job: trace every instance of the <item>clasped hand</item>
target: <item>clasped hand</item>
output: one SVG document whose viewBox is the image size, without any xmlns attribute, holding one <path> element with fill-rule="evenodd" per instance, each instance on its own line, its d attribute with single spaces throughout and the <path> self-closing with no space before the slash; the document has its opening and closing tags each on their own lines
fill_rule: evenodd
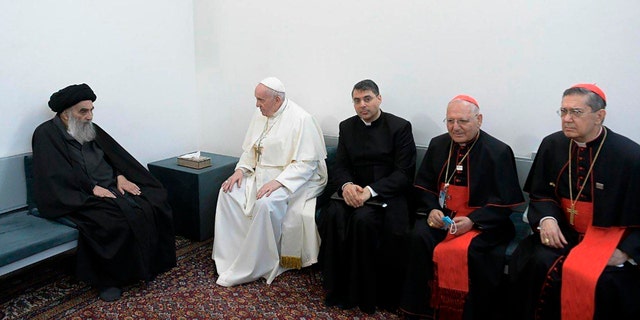
<svg viewBox="0 0 640 320">
<path fill-rule="evenodd" d="M 360 186 L 353 184 L 347 184 L 342 191 L 342 195 L 344 199 L 346 204 L 352 207 L 357 208 L 363 206 L 365 202 L 371 198 L 371 194 L 368 188 L 364 188 Z"/>
</svg>

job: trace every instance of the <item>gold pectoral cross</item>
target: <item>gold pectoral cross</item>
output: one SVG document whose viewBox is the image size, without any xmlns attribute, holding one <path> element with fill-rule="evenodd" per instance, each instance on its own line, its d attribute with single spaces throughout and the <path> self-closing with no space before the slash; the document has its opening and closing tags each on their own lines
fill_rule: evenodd
<svg viewBox="0 0 640 320">
<path fill-rule="evenodd" d="M 263 147 L 259 145 L 254 145 L 254 150 L 256 158 L 259 161 L 260 158 L 263 150 Z"/>
<path fill-rule="evenodd" d="M 574 218 L 578 213 L 578 212 L 573 205 L 571 207 L 567 208 L 567 211 L 570 215 L 570 221 L 569 221 L 571 225 L 574 225 Z"/>
</svg>

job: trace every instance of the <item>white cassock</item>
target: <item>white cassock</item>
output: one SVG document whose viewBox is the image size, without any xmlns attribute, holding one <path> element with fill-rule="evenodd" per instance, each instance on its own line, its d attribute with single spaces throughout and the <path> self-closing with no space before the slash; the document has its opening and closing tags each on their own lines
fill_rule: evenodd
<svg viewBox="0 0 640 320">
<path fill-rule="evenodd" d="M 322 191 L 327 182 L 326 151 L 322 132 L 314 118 L 291 100 L 285 99 L 278 112 L 268 119 L 256 109 L 243 144 L 243 153 L 236 167 L 245 172 L 241 187 L 235 187 L 228 194 L 220 190 L 216 209 L 214 239 L 212 255 L 219 275 L 217 285 L 231 286 L 253 281 L 263 277 L 269 285 L 276 276 L 289 269 L 305 267 L 317 262 L 320 240 L 315 222 L 315 199 Z M 256 200 L 256 191 L 266 183 L 275 179 L 283 185 L 269 196 Z"/>
</svg>

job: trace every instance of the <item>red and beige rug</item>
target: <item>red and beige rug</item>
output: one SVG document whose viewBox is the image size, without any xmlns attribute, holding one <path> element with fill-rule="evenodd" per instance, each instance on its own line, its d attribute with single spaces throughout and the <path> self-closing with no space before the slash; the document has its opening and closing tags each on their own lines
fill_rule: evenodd
<svg viewBox="0 0 640 320">
<path fill-rule="evenodd" d="M 366 315 L 357 309 L 343 310 L 324 306 L 320 273 L 309 268 L 298 271 L 290 271 L 281 275 L 269 286 L 262 280 L 236 287 L 227 288 L 216 285 L 215 267 L 211 257 L 211 241 L 195 242 L 179 238 L 176 243 L 178 250 L 178 266 L 147 284 L 142 283 L 126 288 L 121 299 L 115 302 L 103 302 L 97 298 L 97 292 L 87 285 L 74 279 L 72 268 L 72 257 L 59 257 L 20 273 L 0 280 L 0 319 L 399 319 L 398 315 L 379 310 L 374 315 Z"/>
</svg>

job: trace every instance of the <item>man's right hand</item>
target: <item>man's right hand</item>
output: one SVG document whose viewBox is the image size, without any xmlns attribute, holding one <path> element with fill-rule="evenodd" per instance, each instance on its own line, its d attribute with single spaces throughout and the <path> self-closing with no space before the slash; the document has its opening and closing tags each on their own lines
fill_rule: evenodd
<svg viewBox="0 0 640 320">
<path fill-rule="evenodd" d="M 444 223 L 441 219 L 445 216 L 444 214 L 441 210 L 437 209 L 432 209 L 429 214 L 427 221 L 429 227 L 433 228 L 440 229 L 444 227 Z"/>
<path fill-rule="evenodd" d="M 560 229 L 556 220 L 549 218 L 550 219 L 545 219 L 541 222 L 539 227 L 540 233 L 540 239 L 542 244 L 554 248 L 562 248 L 568 243 L 565 238 Z"/>
<path fill-rule="evenodd" d="M 345 185 L 342 191 L 342 195 L 344 199 L 346 204 L 351 207 L 356 208 L 363 206 L 366 199 L 365 191 L 363 187 L 357 185 L 352 183 Z M 370 193 L 369 196 L 370 198 Z"/>
<path fill-rule="evenodd" d="M 242 181 L 244 174 L 242 170 L 243 169 L 236 169 L 234 173 L 222 184 L 222 191 L 226 193 L 232 190 L 234 184 L 240 187 L 242 183 Z"/>
<path fill-rule="evenodd" d="M 116 196 L 110 191 L 109 190 L 98 185 L 96 185 L 93 189 L 93 195 L 97 197 L 104 198 L 116 198 Z"/>
</svg>

